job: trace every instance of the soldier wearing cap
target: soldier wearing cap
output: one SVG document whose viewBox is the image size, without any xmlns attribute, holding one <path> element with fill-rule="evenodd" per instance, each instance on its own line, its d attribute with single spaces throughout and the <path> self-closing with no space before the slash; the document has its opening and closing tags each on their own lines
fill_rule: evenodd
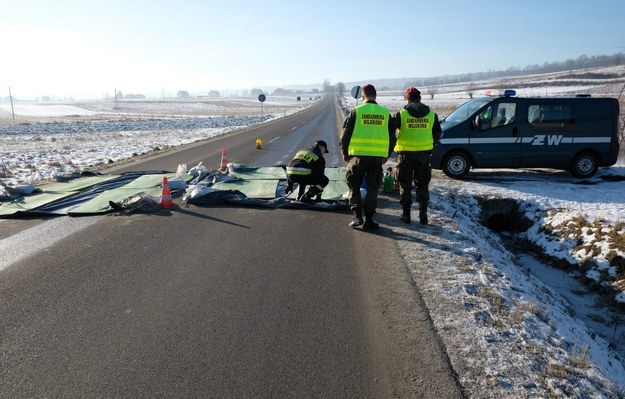
<svg viewBox="0 0 625 399">
<path fill-rule="evenodd" d="M 298 151 L 293 160 L 287 165 L 287 187 L 284 194 L 290 194 L 293 190 L 294 183 L 298 183 L 300 188 L 297 200 L 304 202 L 312 202 L 314 197 L 320 201 L 322 192 L 329 182 L 329 178 L 324 174 L 325 170 L 325 160 L 323 154 L 328 152 L 327 143 L 322 140 L 318 140 L 310 149 Z M 308 192 L 304 193 L 305 186 L 310 185 Z"/>
<path fill-rule="evenodd" d="M 416 189 L 416 199 L 419 205 L 419 224 L 428 225 L 427 209 L 429 200 L 429 184 L 431 180 L 431 172 L 430 159 L 433 147 L 441 138 L 442 131 L 438 117 L 431 108 L 421 102 L 421 93 L 414 87 L 409 87 L 405 93 L 406 105 L 393 116 L 397 127 L 397 142 L 394 150 L 398 154 L 397 175 L 400 188 L 400 202 L 403 211 L 400 219 L 405 223 L 411 223 L 412 188 L 414 182 Z"/>
<path fill-rule="evenodd" d="M 349 225 L 355 227 L 362 225 L 363 230 L 372 230 L 380 226 L 372 219 L 376 211 L 378 192 L 382 182 L 383 172 L 382 167 L 390 155 L 395 144 L 395 125 L 388 109 L 377 104 L 376 99 L 377 95 L 375 87 L 369 83 L 362 87 L 362 98 L 364 103 L 354 108 L 344 123 L 340 143 L 344 161 L 347 162 L 346 179 L 349 190 L 349 205 L 355 216 Z M 361 197 L 360 190 L 363 179 L 366 183 L 366 195 L 363 201 Z M 365 218 L 363 222 L 363 209 Z"/>
</svg>

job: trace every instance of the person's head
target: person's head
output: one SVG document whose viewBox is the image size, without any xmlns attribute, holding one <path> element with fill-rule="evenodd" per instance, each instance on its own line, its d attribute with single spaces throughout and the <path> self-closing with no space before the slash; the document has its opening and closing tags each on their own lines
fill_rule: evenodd
<svg viewBox="0 0 625 399">
<path fill-rule="evenodd" d="M 404 96 L 408 103 L 419 102 L 421 101 L 421 94 L 419 90 L 417 88 L 413 87 L 409 87 L 406 91 Z"/>
<path fill-rule="evenodd" d="M 362 88 L 362 96 L 364 100 L 375 100 L 377 96 L 377 93 L 375 87 L 371 84 L 365 84 Z"/>
<path fill-rule="evenodd" d="M 323 155 L 323 153 L 328 153 L 327 143 L 326 142 L 322 140 L 318 140 L 315 144 L 316 148 L 317 146 Z"/>
</svg>

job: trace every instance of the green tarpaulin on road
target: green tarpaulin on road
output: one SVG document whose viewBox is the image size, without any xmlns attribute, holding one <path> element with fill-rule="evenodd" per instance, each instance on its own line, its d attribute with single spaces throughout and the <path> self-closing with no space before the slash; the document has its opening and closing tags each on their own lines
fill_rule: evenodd
<svg viewBox="0 0 625 399">
<path fill-rule="evenodd" d="M 276 195 L 279 180 L 256 180 L 258 179 L 244 180 L 235 180 L 219 182 L 215 183 L 210 187 L 216 190 L 236 190 L 244 194 L 249 198 L 262 199 L 271 199 L 276 197 Z"/>
<path fill-rule="evenodd" d="M 74 216 L 103 213 L 107 212 L 111 210 L 110 202 L 120 202 L 132 196 L 142 194 L 158 197 L 161 193 L 161 189 L 160 186 L 147 189 L 128 188 L 124 187 L 112 190 L 105 191 L 94 198 L 83 203 L 83 204 L 73 207 L 67 211 L 67 215 Z"/>
<path fill-rule="evenodd" d="M 32 211 L 47 204 L 78 194 L 78 191 L 68 191 L 66 192 L 49 192 L 37 193 L 30 196 L 23 196 L 9 202 L 2 203 L 0 206 L 0 217 L 6 217 L 21 213 Z"/>
<path fill-rule="evenodd" d="M 285 180 L 287 177 L 285 168 L 281 167 L 260 167 L 256 168 L 240 167 L 233 167 L 230 176 L 239 178 L 243 180 Z"/>
<path fill-rule="evenodd" d="M 92 175 L 79 177 L 63 182 L 55 182 L 40 186 L 37 191 L 31 195 L 19 197 L 11 201 L 0 203 L 0 217 L 10 217 L 41 214 L 74 216 L 100 214 L 112 211 L 111 203 L 117 204 L 133 196 L 142 195 L 157 199 L 162 193 L 161 185 L 164 177 L 176 182 L 174 173 L 147 171 L 127 172 L 122 175 Z M 273 207 L 284 206 L 286 202 L 294 202 L 298 190 L 283 199 L 286 182 L 286 173 L 284 167 L 265 167 L 255 168 L 241 167 L 232 169 L 229 174 L 216 174 L 207 176 L 199 182 L 193 182 L 224 194 L 237 192 L 226 202 L 243 205 L 264 205 Z M 345 180 L 345 168 L 326 168 L 326 175 L 331 179 L 321 198 L 327 203 L 321 208 L 328 208 L 327 202 L 343 201 L 343 196 L 347 191 Z M 177 181 L 178 185 L 186 186 L 194 177 L 186 175 L 182 177 L 183 182 Z M 189 203 L 201 203 L 201 201 L 189 201 Z"/>
<path fill-rule="evenodd" d="M 40 186 L 37 191 L 30 195 L 21 196 L 12 201 L 0 203 L 0 217 L 5 217 L 21 213 L 25 213 L 34 211 L 44 206 L 79 194 L 82 190 L 119 178 L 119 175 L 98 175 L 92 176 L 81 177 L 63 182 L 56 182 Z"/>
<path fill-rule="evenodd" d="M 119 178 L 122 175 L 94 175 L 92 176 L 85 176 L 61 182 L 54 182 L 43 185 L 39 188 L 44 192 L 77 192 L 96 185 Z"/>
</svg>

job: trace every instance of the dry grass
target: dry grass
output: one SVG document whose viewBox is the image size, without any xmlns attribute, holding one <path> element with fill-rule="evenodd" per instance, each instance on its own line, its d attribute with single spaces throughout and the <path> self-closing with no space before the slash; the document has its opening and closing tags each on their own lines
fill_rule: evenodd
<svg viewBox="0 0 625 399">
<path fill-rule="evenodd" d="M 569 238 L 580 239 L 582 236 L 584 228 L 590 228 L 591 224 L 581 215 L 577 215 L 568 221 L 564 227 L 560 230 L 559 235 L 565 238 Z"/>
<path fill-rule="evenodd" d="M 610 232 L 607 234 L 610 239 L 610 248 L 614 249 L 621 252 L 621 253 L 625 253 L 625 222 L 619 221 L 614 226 Z"/>
<path fill-rule="evenodd" d="M 501 294 L 490 287 L 484 287 L 481 291 L 477 293 L 477 297 L 479 297 L 487 300 L 492 307 L 498 312 L 496 313 L 501 313 L 505 309 L 504 304 L 504 299 Z"/>
<path fill-rule="evenodd" d="M 590 368 L 591 364 L 589 358 L 590 358 L 589 354 L 590 346 L 586 345 L 579 351 L 575 350 L 575 355 L 571 358 L 569 363 L 573 367 L 577 369 L 586 370 Z"/>
<path fill-rule="evenodd" d="M 587 263 L 602 253 L 602 248 L 596 243 L 607 242 L 611 251 L 605 255 L 610 264 L 619 268 L 619 279 L 625 278 L 625 241 L 625 222 L 619 221 L 612 225 L 600 218 L 591 222 L 580 215 L 576 215 L 567 222 L 559 226 L 545 225 L 543 231 L 550 236 L 566 240 L 577 240 L 576 250 L 584 250 L 586 254 L 581 264 Z M 552 216 L 558 211 L 550 210 L 547 215 Z"/>
<path fill-rule="evenodd" d="M 514 325 L 518 325 L 524 322 L 527 313 L 532 314 L 540 317 L 541 311 L 540 306 L 533 302 L 525 301 L 521 301 L 511 310 L 510 315 L 510 320 Z"/>
<path fill-rule="evenodd" d="M 562 379 L 562 380 L 572 378 L 573 374 L 569 368 L 569 367 L 559 363 L 555 363 L 549 362 L 545 367 L 543 371 L 543 376 L 547 378 L 551 378 Z"/>
<path fill-rule="evenodd" d="M 10 172 L 10 168 L 3 162 L 4 163 L 0 163 L 0 178 L 5 178 L 12 177 L 12 175 Z"/>
</svg>

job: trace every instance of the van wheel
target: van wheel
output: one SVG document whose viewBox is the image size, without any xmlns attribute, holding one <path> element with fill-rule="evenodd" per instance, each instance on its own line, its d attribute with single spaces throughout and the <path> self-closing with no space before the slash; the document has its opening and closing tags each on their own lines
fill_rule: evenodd
<svg viewBox="0 0 625 399">
<path fill-rule="evenodd" d="M 579 178 L 585 178 L 593 176 L 597 172 L 598 168 L 597 158 L 591 153 L 585 152 L 587 153 L 581 153 L 575 156 L 570 170 L 572 175 Z"/>
<path fill-rule="evenodd" d="M 448 176 L 452 178 L 461 179 L 465 177 L 468 173 L 470 168 L 470 161 L 467 155 L 461 152 L 453 152 L 445 157 L 442 165 L 442 169 L 444 173 Z"/>
</svg>

